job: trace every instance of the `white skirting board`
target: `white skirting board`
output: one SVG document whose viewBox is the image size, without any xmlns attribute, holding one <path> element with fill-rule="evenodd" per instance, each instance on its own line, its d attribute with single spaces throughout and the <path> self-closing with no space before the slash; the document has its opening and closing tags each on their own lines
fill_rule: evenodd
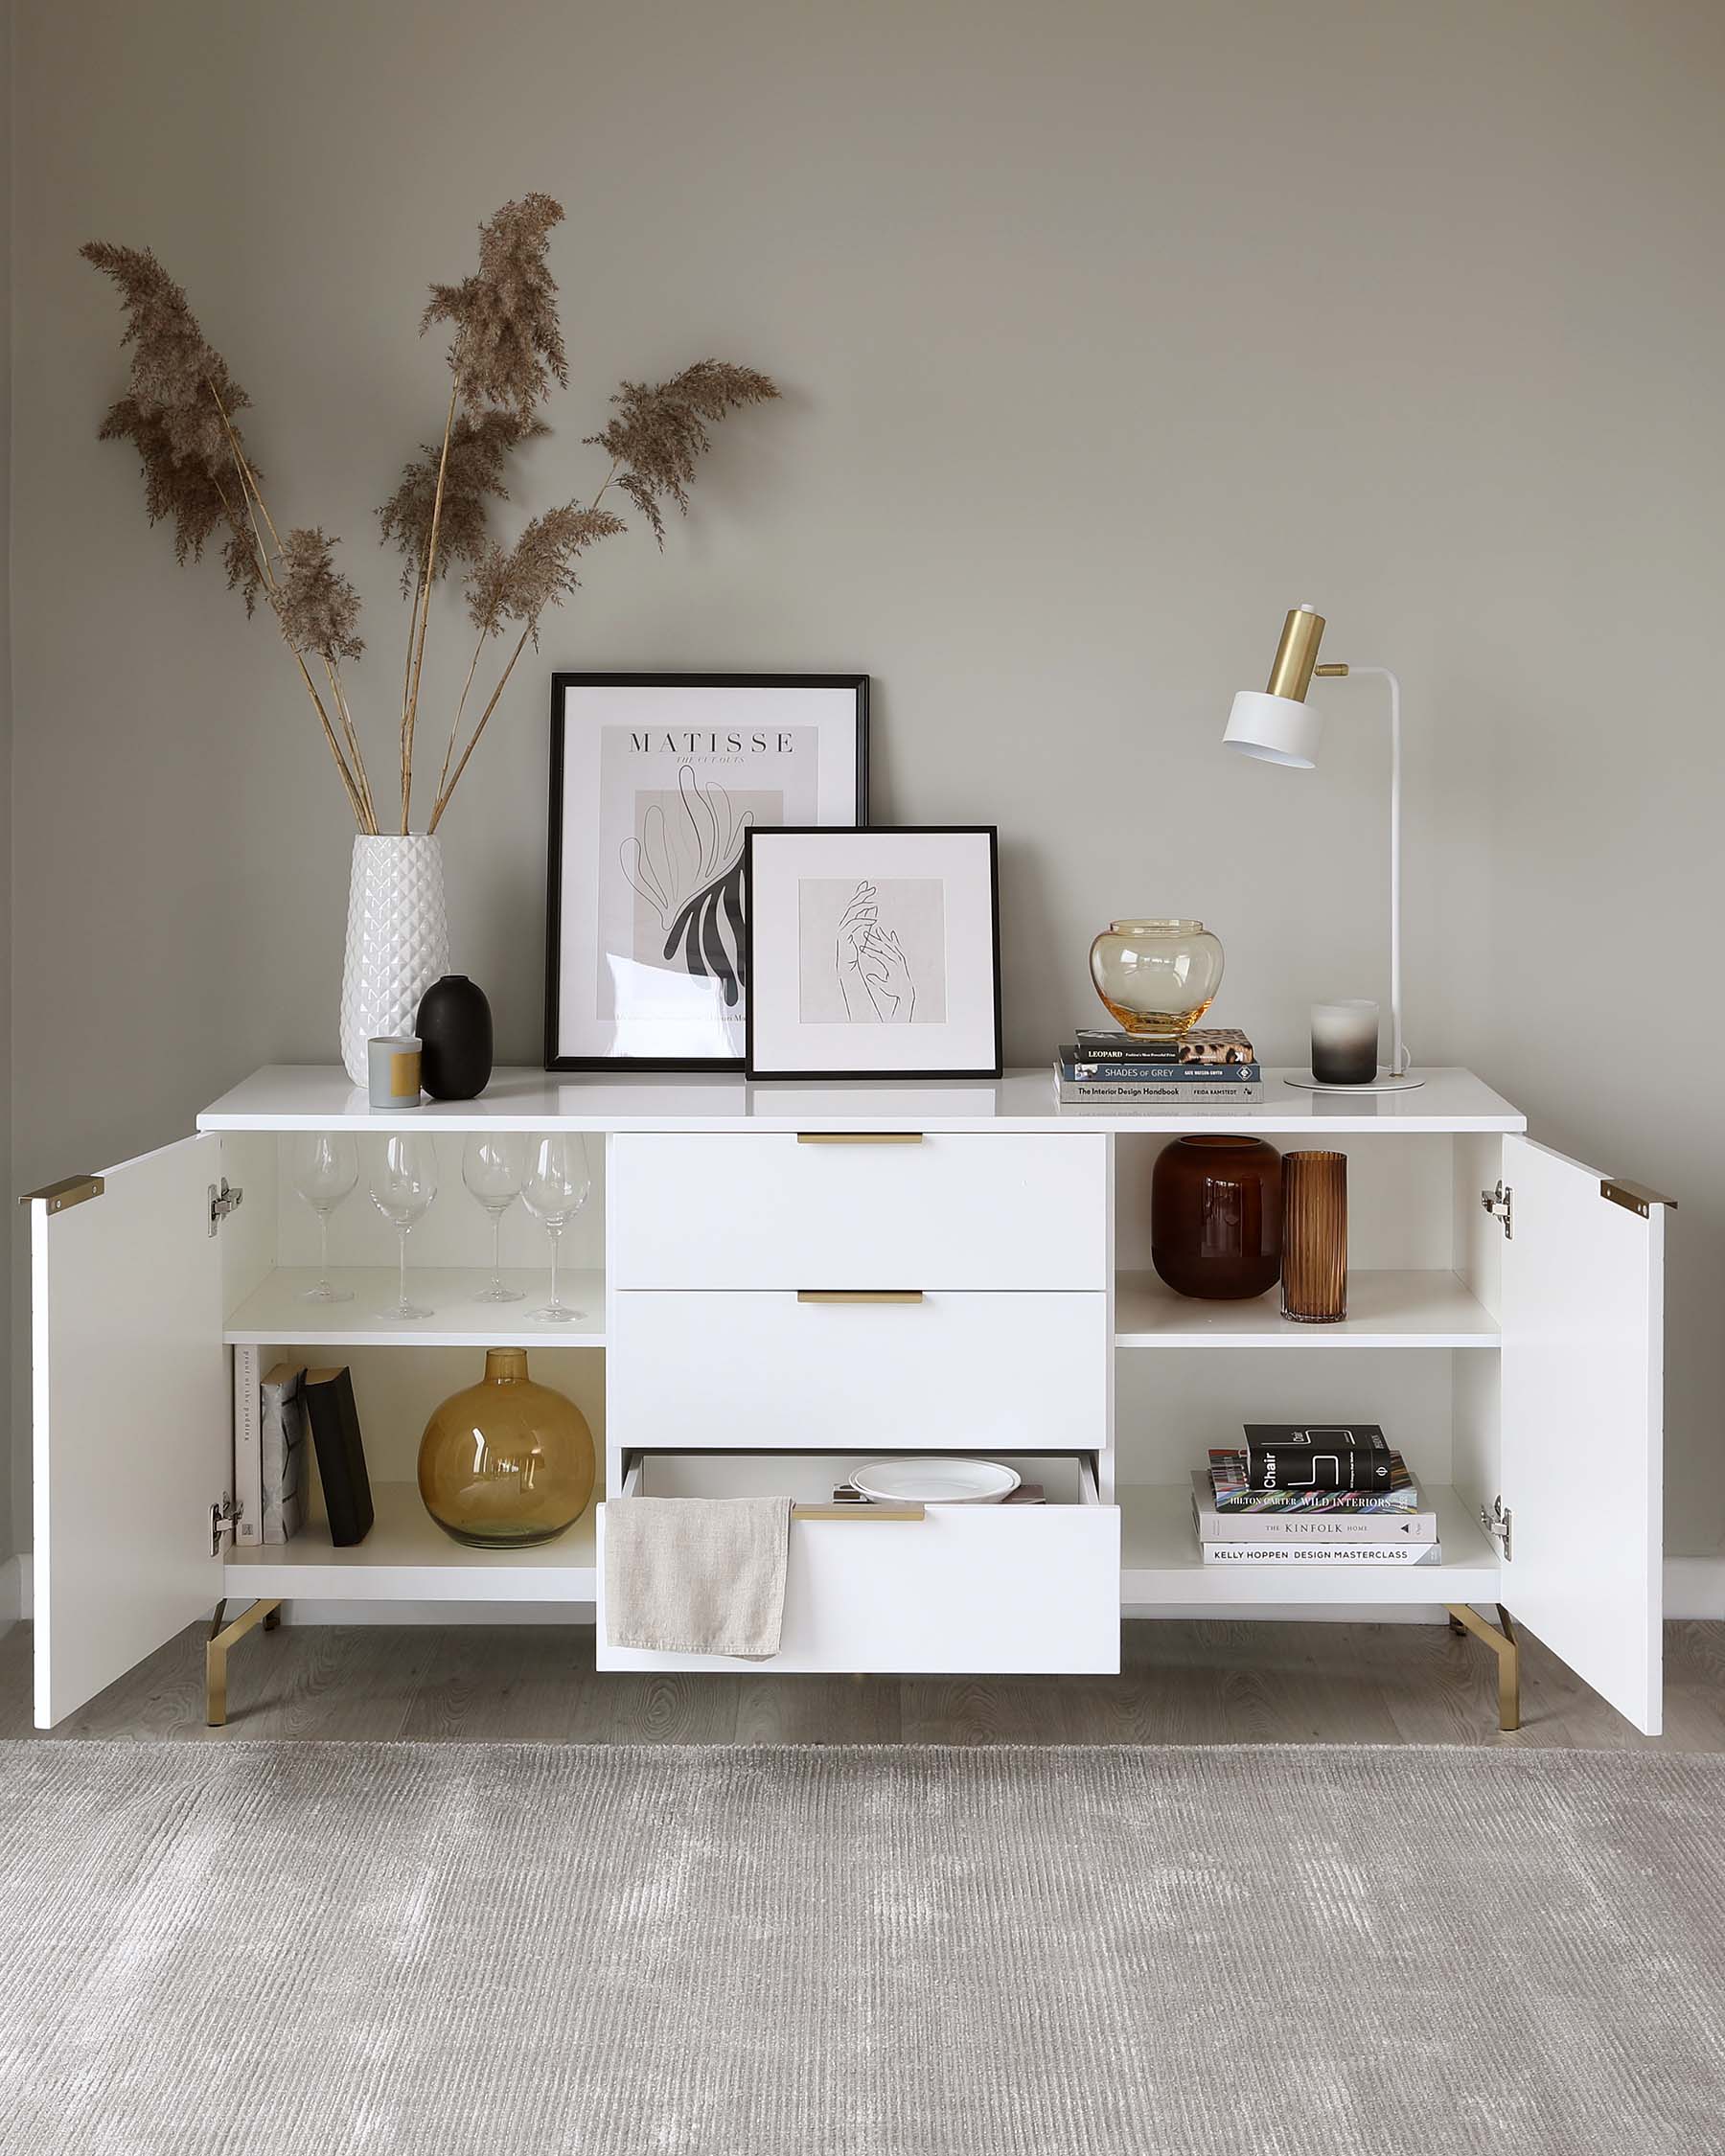
<svg viewBox="0 0 1725 2156">
<path fill-rule="evenodd" d="M 457 1620 L 450 1605 L 435 1603 L 339 1602 L 302 1601 L 286 1606 L 285 1622 L 413 1625 L 446 1623 L 587 1623 L 593 1621 L 593 1605 L 461 1604 Z M 1365 1617 L 1357 1607 L 1301 1606 L 1246 1606 L 1223 1609 L 1213 1606 L 1181 1611 L 1160 1605 L 1153 1613 L 1123 1609 L 1123 1616 L 1190 1617 L 1243 1621 L 1259 1620 L 1413 1622 L 1441 1619 L 1442 1610 L 1412 1607 L 1377 1609 Z M 1725 1619 L 1725 1554 L 1709 1557 L 1669 1557 L 1664 1568 L 1665 1616 L 1668 1618 Z M 0 1622 L 33 1616 L 33 1558 L 28 1551 L 0 1563 Z"/>
</svg>

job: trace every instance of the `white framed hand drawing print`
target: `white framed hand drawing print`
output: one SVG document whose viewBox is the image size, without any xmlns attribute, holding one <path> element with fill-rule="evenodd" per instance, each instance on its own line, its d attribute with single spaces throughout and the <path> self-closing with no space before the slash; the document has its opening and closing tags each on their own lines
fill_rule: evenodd
<svg viewBox="0 0 1725 2156">
<path fill-rule="evenodd" d="M 748 1071 L 754 1078 L 999 1077 L 1001 1067 L 997 838 L 993 826 L 844 830 L 760 827 L 749 834 L 745 849 L 748 911 Z"/>
<path fill-rule="evenodd" d="M 545 1066 L 552 1069 L 646 1068 L 675 1070 L 744 1067 L 748 996 L 744 847 L 750 831 L 779 825 L 856 827 L 867 816 L 867 676 L 557 674 L 553 677 L 547 909 Z"/>
</svg>

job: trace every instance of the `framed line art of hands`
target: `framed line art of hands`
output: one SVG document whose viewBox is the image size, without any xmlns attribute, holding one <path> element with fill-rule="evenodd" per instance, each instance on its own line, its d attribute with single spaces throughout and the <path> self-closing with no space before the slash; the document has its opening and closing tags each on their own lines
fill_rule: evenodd
<svg viewBox="0 0 1725 2156">
<path fill-rule="evenodd" d="M 997 835 L 994 826 L 843 830 L 762 826 L 749 833 L 745 848 L 748 908 L 748 1070 L 750 1078 L 998 1078 L 1001 1072 Z"/>
<path fill-rule="evenodd" d="M 867 816 L 867 677 L 557 673 L 553 676 L 546 945 L 545 1067 L 549 1069 L 742 1070 L 748 998 L 744 848 L 750 831 L 776 825 L 856 827 Z"/>
</svg>

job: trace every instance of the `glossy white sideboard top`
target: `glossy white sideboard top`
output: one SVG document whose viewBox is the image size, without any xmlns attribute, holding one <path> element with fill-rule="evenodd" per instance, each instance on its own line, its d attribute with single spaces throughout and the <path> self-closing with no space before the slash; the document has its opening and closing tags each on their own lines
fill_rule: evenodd
<svg viewBox="0 0 1725 2156">
<path fill-rule="evenodd" d="M 1194 1129 L 1240 1129 L 1256 1134 L 1523 1132 L 1527 1117 L 1464 1068 L 1432 1068 L 1416 1090 L 1358 1097 L 1302 1090 L 1284 1083 L 1282 1069 L 1265 1069 L 1263 1101 L 1255 1105 L 1109 1110 L 1058 1105 L 1050 1068 L 1013 1070 L 997 1081 L 753 1083 L 739 1075 L 565 1073 L 520 1067 L 500 1067 L 479 1099 L 424 1103 L 414 1111 L 375 1111 L 339 1066 L 273 1066 L 261 1068 L 207 1108 L 196 1119 L 202 1131 L 436 1128 L 750 1131 L 939 1130 L 949 1132 L 1080 1130 L 1179 1133 Z"/>
</svg>

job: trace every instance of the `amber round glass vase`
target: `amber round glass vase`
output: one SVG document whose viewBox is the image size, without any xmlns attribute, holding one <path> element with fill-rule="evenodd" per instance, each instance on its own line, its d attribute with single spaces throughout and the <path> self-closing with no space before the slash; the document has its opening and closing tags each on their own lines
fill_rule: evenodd
<svg viewBox="0 0 1725 2156">
<path fill-rule="evenodd" d="M 1162 1148 L 1152 1177 L 1152 1259 L 1157 1273 L 1176 1293 L 1198 1299 L 1236 1300 L 1261 1296 L 1276 1284 L 1280 1267 L 1282 1241 L 1281 1158 L 1275 1148 L 1262 1140 L 1222 1133 L 1184 1136 Z"/>
<path fill-rule="evenodd" d="M 1129 1035 L 1146 1038 L 1179 1038 L 1198 1023 L 1212 1004 L 1223 978 L 1224 953 L 1220 940 L 1198 920 L 1172 918 L 1116 920 L 1093 940 L 1090 956 L 1092 983 L 1106 1009 Z"/>
<path fill-rule="evenodd" d="M 1346 1155 L 1332 1151 L 1305 1150 L 1287 1153 L 1282 1162 L 1284 1202 L 1281 1314 L 1286 1320 L 1306 1323 L 1332 1323 L 1344 1320 L 1347 1313 L 1347 1238 Z"/>
<path fill-rule="evenodd" d="M 421 1440 L 417 1474 L 422 1498 L 431 1518 L 457 1542 L 475 1547 L 506 1549 L 548 1541 L 564 1532 L 586 1510 L 595 1483 L 595 1455 L 590 1428 L 579 1409 L 562 1393 L 531 1380 L 524 1349 L 488 1350 L 483 1381 L 449 1397 L 433 1412 Z"/>
</svg>

